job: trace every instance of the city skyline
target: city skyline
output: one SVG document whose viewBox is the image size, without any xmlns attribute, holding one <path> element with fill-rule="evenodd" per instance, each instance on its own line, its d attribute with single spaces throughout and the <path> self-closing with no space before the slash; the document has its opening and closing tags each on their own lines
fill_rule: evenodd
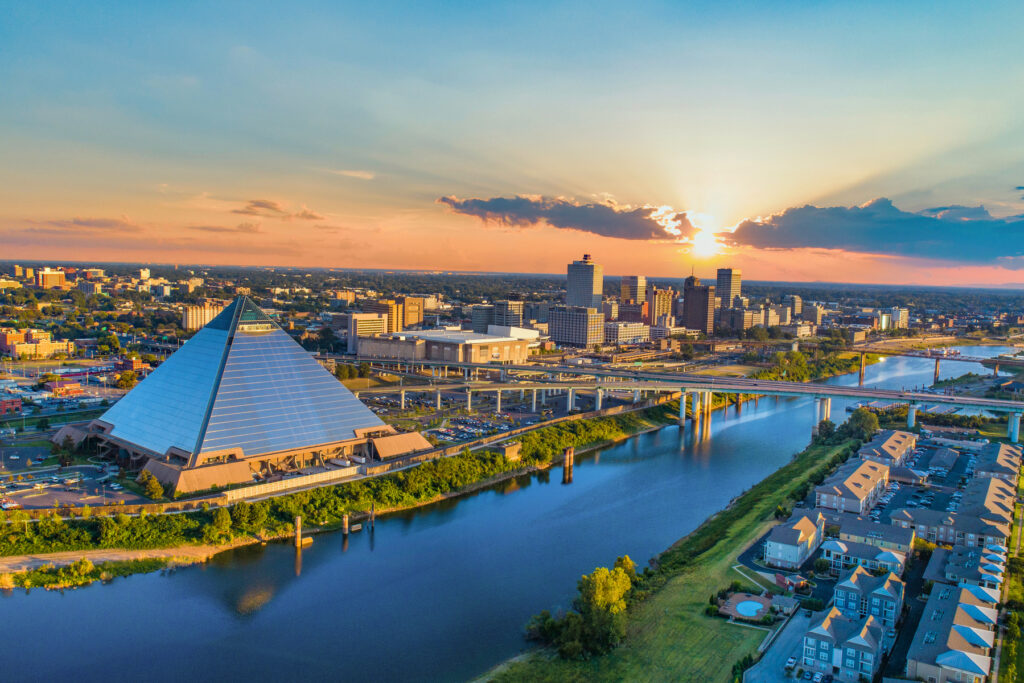
<svg viewBox="0 0 1024 683">
<path fill-rule="evenodd" d="M 1024 96 L 1013 84 L 1024 65 L 1011 40 L 1024 10 L 1010 3 L 971 8 L 917 4 L 736 9 L 706 4 L 589 8 L 559 5 L 515 9 L 484 4 L 469 12 L 441 6 L 308 6 L 283 12 L 271 6 L 192 7 L 188 13 L 153 6 L 120 10 L 16 4 L 0 35 L 7 47 L 0 64 L 9 95 L 0 106 L 5 145 L 0 231 L 7 258 L 510 272 L 558 273 L 567 255 L 590 251 L 611 272 L 671 277 L 733 265 L 757 280 L 993 285 L 1024 285 L 1024 139 L 1018 115 Z M 428 34 L 421 27 L 439 14 L 449 20 Z"/>
</svg>

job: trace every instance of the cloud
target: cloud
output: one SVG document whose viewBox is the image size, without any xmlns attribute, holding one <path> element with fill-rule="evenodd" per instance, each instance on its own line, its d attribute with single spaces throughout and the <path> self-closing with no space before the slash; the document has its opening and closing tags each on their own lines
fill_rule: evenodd
<svg viewBox="0 0 1024 683">
<path fill-rule="evenodd" d="M 134 232 L 139 230 L 140 226 L 123 215 L 119 218 L 83 218 L 79 217 L 63 220 L 52 220 L 40 221 L 28 219 L 28 223 L 34 226 L 40 226 L 35 229 L 57 229 L 61 231 L 92 232 Z"/>
<path fill-rule="evenodd" d="M 215 226 L 209 225 L 189 226 L 185 229 L 212 233 L 258 234 L 262 232 L 260 225 L 255 223 L 241 223 L 236 226 Z"/>
<path fill-rule="evenodd" d="M 684 212 L 676 212 L 669 207 L 644 206 L 638 207 L 617 204 L 609 198 L 599 202 L 581 203 L 569 199 L 523 196 L 509 198 L 497 197 L 486 199 L 460 199 L 454 196 L 440 197 L 437 201 L 457 213 L 476 216 L 486 223 L 496 223 L 503 226 L 522 228 L 544 224 L 556 228 L 577 230 L 614 238 L 634 240 L 652 240 L 675 239 L 692 234 L 695 230 Z"/>
<path fill-rule="evenodd" d="M 294 219 L 307 220 L 324 220 L 324 216 L 303 206 L 299 211 L 292 213 L 285 204 L 274 200 L 260 199 L 246 201 L 245 207 L 231 209 L 231 213 L 277 219 L 287 221 Z"/>
<path fill-rule="evenodd" d="M 823 248 L 945 261 L 978 263 L 1013 262 L 1024 254 L 1024 216 L 994 218 L 984 207 L 950 206 L 930 208 L 916 213 L 899 209 L 887 198 L 878 198 L 860 206 L 848 207 L 818 207 L 809 205 L 791 208 L 772 216 L 740 222 L 730 237 L 735 244 L 768 249 Z"/>
<path fill-rule="evenodd" d="M 372 180 L 377 176 L 373 171 L 354 169 L 323 169 L 327 172 L 336 175 L 363 180 Z"/>
</svg>

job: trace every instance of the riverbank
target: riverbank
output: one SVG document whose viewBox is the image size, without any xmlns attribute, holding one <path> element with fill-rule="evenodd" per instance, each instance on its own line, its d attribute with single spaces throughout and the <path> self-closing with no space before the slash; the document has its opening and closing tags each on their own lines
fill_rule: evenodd
<svg viewBox="0 0 1024 683">
<path fill-rule="evenodd" d="M 480 491 L 510 479 L 542 471 L 560 463 L 564 448 L 571 445 L 580 455 L 677 423 L 678 402 L 670 402 L 629 413 L 586 421 L 552 425 L 524 435 L 523 463 L 513 463 L 490 451 L 425 463 L 412 469 L 335 487 L 301 492 L 254 504 L 239 504 L 246 509 L 245 515 L 234 512 L 221 533 L 232 533 L 232 525 L 238 527 L 232 539 L 219 543 L 178 543 L 164 547 L 110 548 L 87 547 L 81 534 L 70 533 L 73 528 L 100 523 L 96 520 L 45 521 L 44 525 L 25 525 L 24 534 L 51 531 L 61 544 L 78 543 L 83 547 L 46 552 L 44 542 L 33 543 L 44 547 L 35 552 L 0 556 L 0 574 L 16 574 L 36 571 L 46 566 L 64 567 L 84 559 L 117 567 L 144 560 L 162 559 L 177 564 L 203 562 L 222 552 L 243 546 L 292 536 L 294 530 L 289 522 L 280 522 L 271 529 L 249 528 L 253 508 L 259 506 L 265 520 L 268 510 L 287 520 L 294 514 L 302 514 L 305 519 L 321 521 L 305 527 L 307 535 L 341 529 L 343 514 L 349 513 L 350 524 L 368 521 L 371 503 L 377 516 L 409 511 Z M 180 519 L 186 515 L 149 515 L 144 518 L 125 518 L 117 520 L 117 525 L 158 524 L 161 518 Z M 215 510 L 187 514 L 208 519 L 208 525 L 215 524 Z M 335 495 L 329 510 L 320 511 L 321 505 L 334 488 Z M 442 490 L 453 481 L 476 477 L 480 478 L 447 490 Z M 96 539 L 105 539 L 110 530 L 100 524 Z M 395 498 L 406 498 L 408 502 L 387 504 Z M 202 539 L 206 534 L 192 528 L 193 535 Z M 139 533 L 124 533 L 139 543 Z M 395 495 L 395 485 L 403 489 L 404 495 Z M 153 571 L 145 565 L 137 565 L 139 571 Z M 347 504 L 339 507 L 337 499 L 343 499 Z M 468 471 L 462 465 L 477 467 Z"/>
<path fill-rule="evenodd" d="M 734 663 L 755 651 L 765 632 L 741 627 L 703 615 L 708 596 L 734 580 L 747 580 L 733 569 L 738 555 L 772 526 L 775 507 L 790 502 L 802 488 L 833 465 L 854 444 L 853 440 L 833 445 L 813 445 L 734 500 L 726 509 L 712 516 L 692 532 L 654 559 L 655 570 L 640 589 L 647 591 L 647 598 L 630 606 L 625 642 L 608 654 L 584 661 L 559 659 L 551 649 L 536 650 L 509 661 L 489 672 L 481 679 L 504 682 L 521 681 L 685 680 L 732 681 Z"/>
</svg>

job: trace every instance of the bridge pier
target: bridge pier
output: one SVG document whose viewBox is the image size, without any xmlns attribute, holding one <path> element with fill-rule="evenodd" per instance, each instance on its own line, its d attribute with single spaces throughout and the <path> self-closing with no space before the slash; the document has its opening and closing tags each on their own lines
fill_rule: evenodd
<svg viewBox="0 0 1024 683">
<path fill-rule="evenodd" d="M 501 414 L 501 392 L 499 388 L 496 392 L 496 413 Z"/>
<path fill-rule="evenodd" d="M 640 398 L 640 391 L 638 390 L 634 390 L 633 395 L 633 403 L 635 404 L 639 402 Z"/>
<path fill-rule="evenodd" d="M 574 456 L 574 448 L 571 446 L 564 450 L 563 470 L 563 484 L 570 484 L 573 480 Z"/>
<path fill-rule="evenodd" d="M 603 398 L 603 389 L 599 388 L 596 391 L 595 406 L 595 410 L 598 411 L 602 410 Z"/>
<path fill-rule="evenodd" d="M 940 359 L 936 358 L 935 362 L 934 375 L 934 379 L 933 383 L 938 383 L 940 380 Z"/>
<path fill-rule="evenodd" d="M 710 421 L 712 412 L 713 392 L 707 391 L 705 399 L 705 414 L 706 422 L 710 425 Z"/>
<path fill-rule="evenodd" d="M 827 398 L 822 399 L 822 405 L 823 413 L 822 420 L 830 420 L 831 414 L 831 398 L 825 397 Z"/>
<path fill-rule="evenodd" d="M 532 389 L 531 408 L 531 412 L 536 413 L 537 411 L 537 389 Z"/>
<path fill-rule="evenodd" d="M 861 352 L 859 362 L 859 387 L 864 385 L 866 362 L 866 354 L 863 352 Z"/>
<path fill-rule="evenodd" d="M 687 393 L 685 389 L 681 389 L 680 392 L 678 421 L 680 428 L 684 430 L 685 426 L 687 397 Z"/>
<path fill-rule="evenodd" d="M 993 377 L 997 377 L 999 372 L 999 364 L 995 363 L 993 367 Z"/>
<path fill-rule="evenodd" d="M 822 419 L 822 400 L 819 396 L 814 399 L 815 406 L 814 417 L 812 428 L 812 439 L 818 436 L 819 430 L 819 425 Z"/>
<path fill-rule="evenodd" d="M 437 410 L 441 410 L 442 406 L 442 400 L 441 391 L 437 389 L 436 396 L 436 408 Z"/>
<path fill-rule="evenodd" d="M 567 408 L 567 412 L 572 412 L 575 408 L 575 389 L 569 388 L 567 391 L 567 397 L 566 402 Z"/>
<path fill-rule="evenodd" d="M 702 404 L 703 392 L 695 391 L 692 396 L 692 400 L 691 415 L 695 434 L 699 434 L 702 421 Z"/>
<path fill-rule="evenodd" d="M 467 408 L 467 412 L 472 413 L 472 392 L 468 387 L 466 393 Z"/>
<path fill-rule="evenodd" d="M 916 424 L 916 415 L 917 409 L 915 405 L 908 405 L 907 422 L 907 428 L 910 429 L 914 428 Z"/>
<path fill-rule="evenodd" d="M 406 405 L 406 393 L 403 389 L 400 393 L 400 409 L 405 411 Z"/>
<path fill-rule="evenodd" d="M 1018 412 L 1010 415 L 1008 420 L 1007 435 L 1009 439 L 1012 443 L 1018 443 L 1019 441 L 1020 422 L 1021 422 L 1022 413 Z"/>
</svg>

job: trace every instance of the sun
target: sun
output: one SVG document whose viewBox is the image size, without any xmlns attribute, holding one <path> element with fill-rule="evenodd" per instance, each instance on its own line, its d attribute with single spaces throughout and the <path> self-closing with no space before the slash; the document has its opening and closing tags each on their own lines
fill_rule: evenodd
<svg viewBox="0 0 1024 683">
<path fill-rule="evenodd" d="M 687 218 L 696 230 L 691 239 L 691 253 L 702 258 L 708 258 L 719 254 L 723 245 L 718 239 L 714 228 L 716 222 L 713 216 L 695 212 L 687 212 Z"/>
<path fill-rule="evenodd" d="M 692 253 L 699 257 L 706 258 L 714 256 L 720 252 L 721 244 L 713 232 L 705 230 L 699 230 L 692 238 L 692 245 L 691 249 Z"/>
</svg>

